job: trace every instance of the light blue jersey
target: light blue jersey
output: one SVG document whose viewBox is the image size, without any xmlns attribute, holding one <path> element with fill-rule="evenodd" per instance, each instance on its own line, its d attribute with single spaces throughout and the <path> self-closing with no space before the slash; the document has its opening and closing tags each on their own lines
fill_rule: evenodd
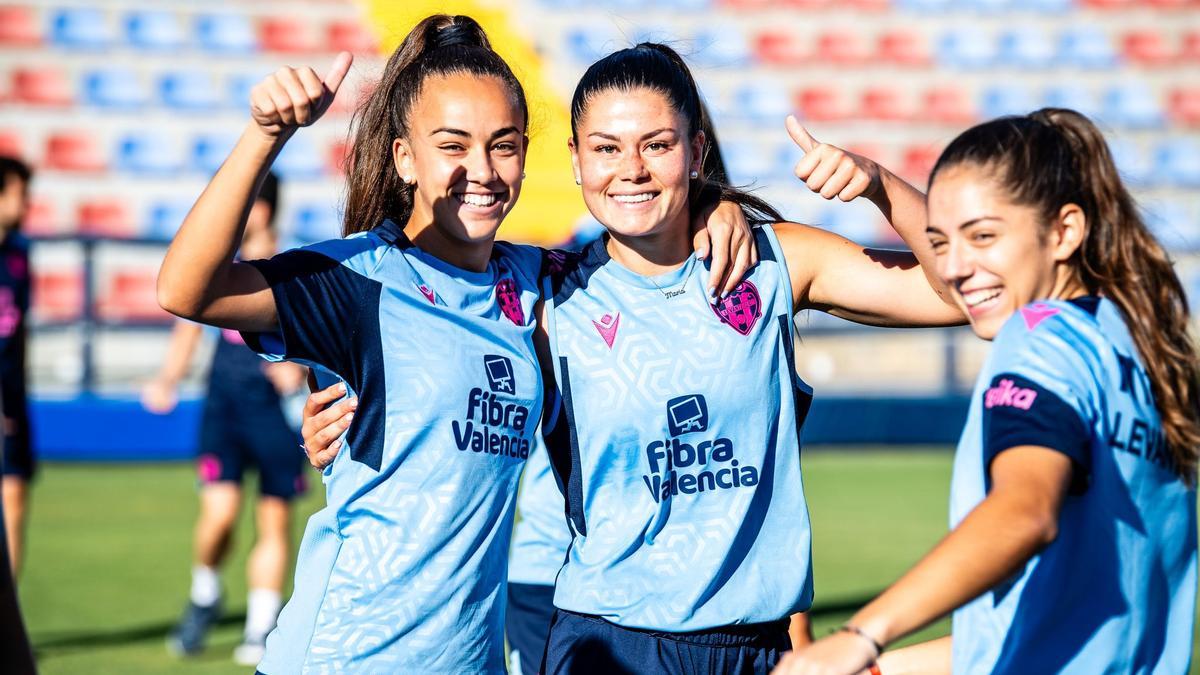
<svg viewBox="0 0 1200 675">
<path fill-rule="evenodd" d="M 515 526 L 509 563 L 509 581 L 514 583 L 553 586 L 558 573 L 564 562 L 572 536 L 565 519 L 565 506 L 563 496 L 551 468 L 545 444 L 539 434 L 526 463 L 517 500 L 518 521 Z M 547 427 L 552 428 L 556 420 L 550 419 Z M 547 406 L 556 411 L 558 406 Z"/>
<path fill-rule="evenodd" d="M 601 238 L 550 276 L 548 315 L 558 385 L 563 401 L 564 443 L 548 439 L 552 461 L 564 484 L 575 537 L 556 585 L 555 606 L 600 617 L 625 627 L 678 632 L 780 620 L 811 605 L 810 529 L 800 470 L 799 429 L 812 397 L 793 371 L 792 298 L 788 276 L 772 229 L 760 228 L 757 235 L 761 261 L 731 295 L 714 307 L 707 302 L 705 266 L 693 258 L 675 271 L 653 278 L 637 275 L 609 258 Z"/>
<path fill-rule="evenodd" d="M 1070 456 L 1076 468 L 1075 482 L 1061 509 L 1057 539 L 1014 576 L 958 610 L 953 618 L 953 669 L 955 673 L 1148 673 L 1175 674 L 1187 672 L 1191 653 L 1197 582 L 1196 494 L 1174 472 L 1144 368 L 1119 310 L 1109 300 L 1092 297 L 1070 301 L 1040 302 L 1021 309 L 1002 327 L 979 378 L 955 461 L 951 499 L 951 527 L 956 526 L 988 495 L 990 461 L 1000 452 L 1023 445 L 1047 447 Z"/>
<path fill-rule="evenodd" d="M 340 376 L 360 402 L 346 444 L 326 476 L 327 506 L 310 518 L 299 552 L 295 590 L 269 639 L 260 670 L 268 675 L 317 672 L 503 673 L 503 593 L 517 482 L 539 424 L 543 387 L 532 341 L 541 253 L 536 249 L 499 243 L 485 272 L 460 270 L 416 248 L 390 220 L 368 233 L 292 251 L 255 264 L 273 288 L 282 336 L 248 335 L 248 343 L 267 354 L 320 366 Z"/>
</svg>

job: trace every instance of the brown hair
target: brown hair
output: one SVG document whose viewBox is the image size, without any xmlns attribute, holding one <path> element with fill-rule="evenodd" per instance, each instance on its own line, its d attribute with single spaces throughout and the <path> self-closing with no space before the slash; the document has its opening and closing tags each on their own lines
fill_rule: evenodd
<svg viewBox="0 0 1200 675">
<path fill-rule="evenodd" d="M 411 213 L 413 205 L 412 187 L 401 180 L 395 169 L 392 152 L 393 139 L 408 135 L 410 112 L 429 76 L 465 73 L 499 78 L 509 89 L 515 105 L 521 108 L 524 124 L 528 125 L 528 110 L 523 89 L 507 64 L 492 48 L 481 26 L 469 16 L 440 14 L 427 17 L 413 28 L 389 58 L 378 86 L 356 111 L 354 121 L 354 138 L 347 167 L 347 202 L 343 225 L 344 236 L 369 229 L 388 218 L 403 227 Z"/>
<path fill-rule="evenodd" d="M 1084 211 L 1088 227 L 1075 257 L 1080 278 L 1090 292 L 1104 295 L 1119 307 L 1146 368 L 1174 468 L 1190 484 L 1194 484 L 1200 443 L 1200 372 L 1196 349 L 1188 333 L 1189 309 L 1185 292 L 1166 251 L 1146 227 L 1129 192 L 1122 183 L 1103 135 L 1088 118 L 1072 110 L 1046 108 L 1024 116 L 1000 118 L 971 128 L 953 141 L 942 154 L 930 175 L 931 186 L 939 172 L 958 164 L 985 166 L 1016 203 L 1037 208 L 1044 222 L 1050 223 L 1064 204 L 1074 203 Z"/>
</svg>

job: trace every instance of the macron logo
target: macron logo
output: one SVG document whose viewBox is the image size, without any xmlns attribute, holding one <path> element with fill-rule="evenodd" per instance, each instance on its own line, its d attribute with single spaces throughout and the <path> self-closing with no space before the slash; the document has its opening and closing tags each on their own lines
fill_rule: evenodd
<svg viewBox="0 0 1200 675">
<path fill-rule="evenodd" d="M 422 284 L 418 285 L 418 289 L 427 300 L 432 304 L 436 304 L 436 296 L 435 292 L 426 286 Z"/>
<path fill-rule="evenodd" d="M 515 384 L 512 366 L 510 361 L 507 357 L 492 355 L 484 355 L 485 370 L 491 391 L 503 393 L 515 394 Z"/>
<path fill-rule="evenodd" d="M 1014 407 L 1026 411 L 1030 409 L 1037 396 L 1037 391 L 1030 389 L 1015 386 L 1012 380 L 1003 379 L 994 387 L 987 390 L 985 396 L 985 407 L 989 409 L 1000 406 Z"/>
<path fill-rule="evenodd" d="M 615 317 L 610 314 L 605 314 L 599 321 L 593 320 L 592 322 L 611 351 L 619 325 L 620 316 L 619 311 Z"/>
</svg>

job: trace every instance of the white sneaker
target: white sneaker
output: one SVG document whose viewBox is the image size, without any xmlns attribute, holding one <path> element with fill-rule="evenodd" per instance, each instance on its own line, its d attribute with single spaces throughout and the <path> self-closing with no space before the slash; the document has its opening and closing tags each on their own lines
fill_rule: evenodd
<svg viewBox="0 0 1200 675">
<path fill-rule="evenodd" d="M 265 652 L 265 642 L 261 641 L 255 641 L 247 638 L 239 645 L 235 649 L 233 653 L 233 659 L 237 664 L 245 666 L 257 666 L 260 662 Z"/>
</svg>

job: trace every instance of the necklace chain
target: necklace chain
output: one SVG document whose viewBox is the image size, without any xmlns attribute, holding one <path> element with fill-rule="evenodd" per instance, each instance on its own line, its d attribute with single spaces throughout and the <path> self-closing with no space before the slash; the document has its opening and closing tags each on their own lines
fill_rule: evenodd
<svg viewBox="0 0 1200 675">
<path fill-rule="evenodd" d="M 693 261 L 688 261 L 692 266 L 677 290 L 667 290 L 657 284 L 652 277 L 647 277 L 656 288 L 667 300 L 687 293 L 687 284 L 696 268 L 697 264 Z"/>
</svg>

